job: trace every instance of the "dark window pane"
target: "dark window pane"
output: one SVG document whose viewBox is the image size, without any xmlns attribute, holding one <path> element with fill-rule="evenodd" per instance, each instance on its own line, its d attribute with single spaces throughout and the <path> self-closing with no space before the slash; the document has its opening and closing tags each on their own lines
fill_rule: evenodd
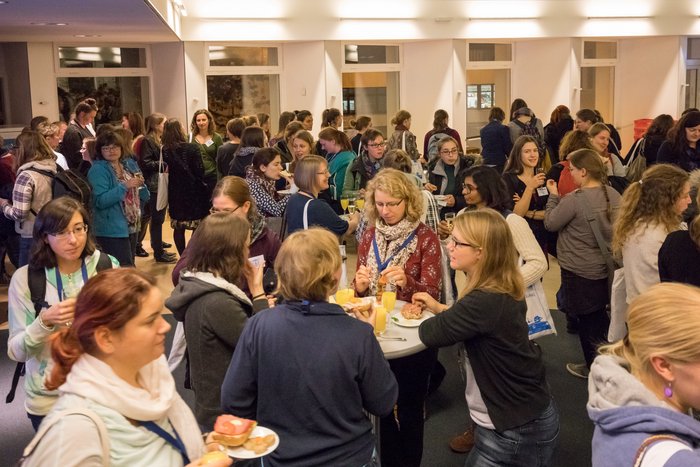
<svg viewBox="0 0 700 467">
<path fill-rule="evenodd" d="M 76 105 L 82 100 L 89 97 L 95 98 L 99 109 L 95 119 L 95 126 L 105 123 L 121 123 L 122 114 L 126 112 L 140 112 L 146 115 L 149 111 L 148 98 L 148 77 L 77 77 L 75 78 L 57 78 L 59 109 L 61 117 L 64 121 L 69 122 Z"/>
<path fill-rule="evenodd" d="M 59 62 L 61 68 L 146 68 L 146 48 L 94 47 L 59 47 Z"/>
<path fill-rule="evenodd" d="M 272 116 L 279 116 L 279 75 L 213 75 L 207 76 L 208 107 L 214 118 L 218 131 L 225 135 L 225 125 L 229 119 L 246 115 L 253 115 L 259 113 L 266 113 Z"/>
<path fill-rule="evenodd" d="M 209 46 L 209 60 L 210 66 L 278 66 L 278 49 L 275 47 L 250 47 L 228 46 Z"/>
<path fill-rule="evenodd" d="M 390 64 L 399 63 L 399 46 L 369 45 L 345 45 L 345 64 Z"/>
</svg>

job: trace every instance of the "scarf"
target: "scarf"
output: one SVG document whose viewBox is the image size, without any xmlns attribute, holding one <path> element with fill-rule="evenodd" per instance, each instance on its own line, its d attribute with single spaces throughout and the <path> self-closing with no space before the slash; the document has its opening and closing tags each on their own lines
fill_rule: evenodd
<svg viewBox="0 0 700 467">
<path fill-rule="evenodd" d="M 370 157 L 365 151 L 361 156 L 361 162 L 368 177 L 368 180 L 371 180 L 377 172 L 381 169 L 383 158 L 379 160 L 375 160 Z"/>
<path fill-rule="evenodd" d="M 258 185 L 276 201 L 279 201 L 282 197 L 278 194 L 275 186 L 276 182 L 268 177 L 259 175 L 254 169 L 252 165 L 249 165 L 246 169 L 246 180 L 249 186 L 251 186 L 254 184 Z"/>
<path fill-rule="evenodd" d="M 265 218 L 260 214 L 256 211 L 255 216 L 249 220 L 251 227 L 251 242 L 250 240 L 251 245 L 259 238 L 263 231 L 266 226 Z"/>
<path fill-rule="evenodd" d="M 392 266 L 396 266 L 404 268 L 408 259 L 417 248 L 418 240 L 416 235 L 403 249 L 399 249 L 403 243 L 417 228 L 420 222 L 418 221 L 412 222 L 405 218 L 393 226 L 386 225 L 380 218 L 375 223 L 375 233 L 374 238 L 377 244 L 380 257 L 376 259 L 373 246 L 370 246 L 366 261 L 366 265 L 370 270 L 370 277 L 374 279 L 370 282 L 370 294 L 375 296 L 377 289 L 377 283 L 380 275 L 378 263 L 385 261 L 393 255 L 393 257 L 387 267 Z"/>
<path fill-rule="evenodd" d="M 125 197 L 121 201 L 122 210 L 129 226 L 135 226 L 139 222 L 141 217 L 140 202 L 138 192 L 139 188 L 132 188 L 127 190 Z M 123 168 L 122 173 L 122 177 L 119 181 L 127 181 L 135 177 L 128 169 L 125 164 L 121 164 Z M 115 172 L 115 176 L 117 176 L 116 171 Z"/>
<path fill-rule="evenodd" d="M 216 276 L 209 272 L 201 272 L 197 271 L 193 272 L 188 270 L 184 270 L 181 277 L 192 277 L 224 290 L 229 293 L 243 303 L 252 307 L 252 303 L 250 300 L 240 288 L 224 279 Z"/>
<path fill-rule="evenodd" d="M 176 391 L 175 383 L 163 355 L 139 370 L 138 379 L 143 388 L 134 387 L 116 375 L 108 364 L 88 354 L 82 354 L 68 373 L 66 381 L 58 390 L 62 393 L 74 394 L 116 411 L 129 419 L 137 421 L 158 421 L 167 417 L 185 444 L 189 458 L 195 459 L 201 456 L 203 450 L 201 434 L 194 416 Z M 118 432 L 113 435 L 119 436 Z"/>
</svg>

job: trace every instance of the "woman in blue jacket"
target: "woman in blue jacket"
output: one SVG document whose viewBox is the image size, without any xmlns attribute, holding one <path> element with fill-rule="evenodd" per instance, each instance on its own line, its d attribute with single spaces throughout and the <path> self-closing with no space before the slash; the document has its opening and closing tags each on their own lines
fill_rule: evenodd
<svg viewBox="0 0 700 467">
<path fill-rule="evenodd" d="M 495 107 L 490 111 L 489 118 L 489 123 L 480 129 L 480 137 L 482 149 L 482 156 L 484 160 L 484 165 L 488 165 L 493 167 L 501 174 L 512 148 L 512 142 L 510 137 L 509 128 L 502 123 L 505 119 L 505 113 L 500 107 Z"/>
<path fill-rule="evenodd" d="M 96 140 L 96 159 L 88 173 L 88 179 L 92 188 L 93 216 L 93 230 L 97 241 L 103 251 L 117 258 L 121 266 L 133 266 L 136 241 L 140 227 L 141 207 L 149 198 L 148 190 L 144 186 L 144 179 L 135 161 L 130 158 L 125 158 L 124 142 L 115 132 L 108 131 L 99 135 Z"/>
</svg>

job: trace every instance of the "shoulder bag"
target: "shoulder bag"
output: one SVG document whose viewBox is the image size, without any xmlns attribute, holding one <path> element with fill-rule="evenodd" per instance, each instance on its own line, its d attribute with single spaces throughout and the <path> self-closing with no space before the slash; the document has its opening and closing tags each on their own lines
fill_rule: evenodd
<svg viewBox="0 0 700 467">
<path fill-rule="evenodd" d="M 159 163 L 158 178 L 158 188 L 157 195 L 156 208 L 158 211 L 162 210 L 166 208 L 168 203 L 168 193 L 169 175 L 167 171 L 167 166 L 163 162 L 163 152 L 161 146 L 160 151 Z"/>
</svg>

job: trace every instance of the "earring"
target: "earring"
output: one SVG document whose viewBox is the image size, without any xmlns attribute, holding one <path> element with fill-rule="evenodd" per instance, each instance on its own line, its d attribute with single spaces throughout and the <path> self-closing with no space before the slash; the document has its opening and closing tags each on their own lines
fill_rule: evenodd
<svg viewBox="0 0 700 467">
<path fill-rule="evenodd" d="M 666 386 L 664 388 L 664 396 L 667 398 L 671 398 L 673 395 L 673 391 L 670 382 L 668 382 Z"/>
</svg>

